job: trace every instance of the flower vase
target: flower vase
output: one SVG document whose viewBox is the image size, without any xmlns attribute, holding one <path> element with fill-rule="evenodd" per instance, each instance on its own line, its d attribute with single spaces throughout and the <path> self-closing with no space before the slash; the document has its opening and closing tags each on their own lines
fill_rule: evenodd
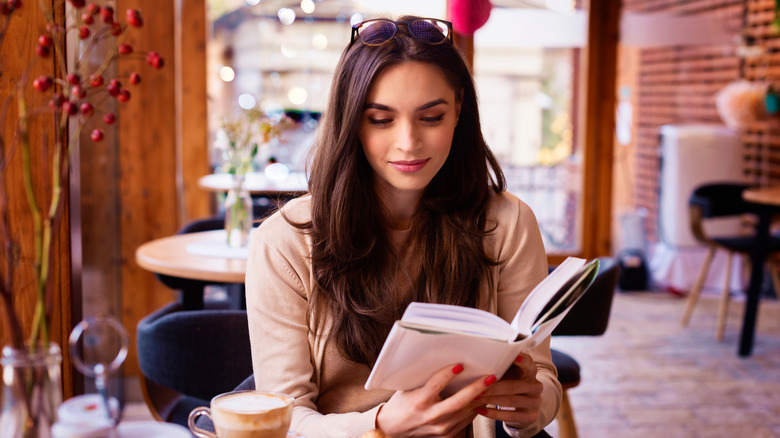
<svg viewBox="0 0 780 438">
<path fill-rule="evenodd" d="M 0 365 L 2 365 L 2 410 L 0 410 L 0 434 L 4 438 L 51 438 L 51 429 L 57 418 L 57 410 L 62 402 L 62 391 L 60 370 L 62 357 L 58 344 L 50 343 L 48 349 L 37 348 L 32 352 L 28 349 L 20 350 L 5 346 L 0 355 Z"/>
<path fill-rule="evenodd" d="M 227 233 L 227 243 L 229 247 L 242 247 L 247 246 L 252 226 L 253 217 L 252 212 L 252 202 L 251 197 L 244 184 L 244 175 L 234 174 L 232 187 L 228 192 L 226 197 L 224 206 L 225 214 L 225 229 Z"/>
</svg>

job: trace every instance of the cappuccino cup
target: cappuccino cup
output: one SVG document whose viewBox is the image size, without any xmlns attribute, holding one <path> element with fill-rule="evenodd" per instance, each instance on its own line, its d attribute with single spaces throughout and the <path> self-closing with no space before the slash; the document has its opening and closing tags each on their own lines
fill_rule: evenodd
<svg viewBox="0 0 780 438">
<path fill-rule="evenodd" d="M 293 397 L 282 393 L 252 390 L 231 392 L 218 395 L 211 400 L 210 407 L 198 407 L 191 412 L 188 419 L 188 425 L 191 432 L 198 437 L 203 438 L 287 438 L 292 416 L 293 404 Z M 202 415 L 208 417 L 214 425 L 217 435 L 196 426 L 196 419 Z"/>
</svg>

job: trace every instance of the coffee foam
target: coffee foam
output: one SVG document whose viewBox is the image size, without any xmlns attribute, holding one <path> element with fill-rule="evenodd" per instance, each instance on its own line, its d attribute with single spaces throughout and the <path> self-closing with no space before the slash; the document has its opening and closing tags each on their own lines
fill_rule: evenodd
<svg viewBox="0 0 780 438">
<path fill-rule="evenodd" d="M 251 391 L 246 393 L 240 393 L 224 397 L 216 400 L 215 407 L 238 413 L 255 413 L 264 412 L 275 409 L 285 407 L 289 401 L 281 397 L 269 394 L 255 393 Z"/>
</svg>

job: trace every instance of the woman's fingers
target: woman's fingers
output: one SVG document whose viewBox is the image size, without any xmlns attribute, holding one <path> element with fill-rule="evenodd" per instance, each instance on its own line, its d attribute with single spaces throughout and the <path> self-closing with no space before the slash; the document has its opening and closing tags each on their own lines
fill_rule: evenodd
<svg viewBox="0 0 780 438">
<path fill-rule="evenodd" d="M 438 398 L 440 394 L 448 384 L 464 370 L 463 364 L 454 364 L 443 368 L 436 372 L 426 383 L 423 388 Z"/>
</svg>

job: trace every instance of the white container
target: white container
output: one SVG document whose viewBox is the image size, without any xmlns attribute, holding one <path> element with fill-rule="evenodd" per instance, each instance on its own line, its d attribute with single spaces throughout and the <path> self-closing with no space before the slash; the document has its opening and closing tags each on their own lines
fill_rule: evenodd
<svg viewBox="0 0 780 438">
<path fill-rule="evenodd" d="M 723 125 L 689 124 L 687 125 L 665 125 L 660 128 L 661 140 L 661 161 L 658 236 L 663 242 L 674 247 L 701 246 L 693 235 L 691 230 L 688 200 L 694 189 L 701 184 L 712 182 L 744 182 L 742 171 L 742 145 L 738 132 L 730 129 Z M 739 226 L 738 220 L 727 219 L 710 222 L 706 229 L 709 234 L 737 234 Z"/>
</svg>

